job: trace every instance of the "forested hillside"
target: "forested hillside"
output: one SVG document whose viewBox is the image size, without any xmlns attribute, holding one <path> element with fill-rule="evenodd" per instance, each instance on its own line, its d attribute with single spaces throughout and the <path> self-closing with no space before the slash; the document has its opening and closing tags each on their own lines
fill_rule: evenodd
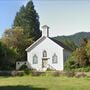
<svg viewBox="0 0 90 90">
<path fill-rule="evenodd" d="M 90 32 L 80 32 L 72 35 L 66 36 L 58 36 L 53 38 L 64 43 L 70 47 L 72 48 L 76 48 L 76 47 L 80 46 L 81 43 L 83 39 L 87 38 L 88 40 L 90 37 Z"/>
<path fill-rule="evenodd" d="M 80 32 L 72 35 L 66 36 L 61 36 L 53 37 L 56 39 L 62 42 L 66 40 L 69 40 L 74 41 L 75 44 L 79 46 L 83 39 L 86 38 L 90 38 L 90 32 Z"/>
</svg>

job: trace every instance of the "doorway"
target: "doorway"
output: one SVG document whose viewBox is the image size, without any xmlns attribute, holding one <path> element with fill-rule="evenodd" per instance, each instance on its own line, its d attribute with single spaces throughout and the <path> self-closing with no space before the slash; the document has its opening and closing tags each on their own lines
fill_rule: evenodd
<svg viewBox="0 0 90 90">
<path fill-rule="evenodd" d="M 42 58 L 42 68 L 46 68 L 48 64 L 48 59 L 46 58 Z"/>
</svg>

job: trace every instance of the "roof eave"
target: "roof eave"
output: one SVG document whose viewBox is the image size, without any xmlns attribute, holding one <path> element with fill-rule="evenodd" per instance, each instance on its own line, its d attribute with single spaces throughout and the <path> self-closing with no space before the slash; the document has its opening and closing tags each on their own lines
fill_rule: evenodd
<svg viewBox="0 0 90 90">
<path fill-rule="evenodd" d="M 44 36 L 42 37 L 41 37 L 35 42 L 27 48 L 25 50 L 27 53 L 29 51 L 31 47 L 37 43 L 42 39 L 47 38 Z"/>
</svg>

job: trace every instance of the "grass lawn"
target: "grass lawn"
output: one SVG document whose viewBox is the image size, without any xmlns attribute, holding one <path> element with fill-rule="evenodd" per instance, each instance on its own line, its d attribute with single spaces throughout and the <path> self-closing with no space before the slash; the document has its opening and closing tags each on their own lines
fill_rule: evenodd
<svg viewBox="0 0 90 90">
<path fill-rule="evenodd" d="M 72 78 L 62 77 L 46 76 L 39 76 L 35 77 L 29 76 L 23 76 L 21 77 L 0 77 L 0 90 L 90 90 L 90 78 Z"/>
</svg>

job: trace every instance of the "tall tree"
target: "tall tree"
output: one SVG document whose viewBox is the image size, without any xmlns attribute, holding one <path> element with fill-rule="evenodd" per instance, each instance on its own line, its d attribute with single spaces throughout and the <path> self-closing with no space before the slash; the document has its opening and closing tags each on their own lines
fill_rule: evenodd
<svg viewBox="0 0 90 90">
<path fill-rule="evenodd" d="M 26 60 L 26 54 L 25 49 L 34 41 L 32 39 L 27 37 L 27 34 L 24 34 L 24 30 L 20 27 L 14 27 L 16 28 L 6 30 L 2 38 L 2 42 L 9 48 L 11 48 L 15 49 L 18 54 L 17 56 L 17 60 L 21 60 L 22 61 Z"/>
<path fill-rule="evenodd" d="M 38 14 L 34 8 L 34 6 L 32 0 L 31 0 L 26 4 L 28 5 L 24 6 L 21 7 L 19 13 L 18 11 L 15 17 L 13 26 L 19 26 L 23 28 L 25 33 L 28 33 L 29 38 L 34 38 L 32 39 L 37 40 L 41 35 L 40 27 L 39 18 Z"/>
</svg>

